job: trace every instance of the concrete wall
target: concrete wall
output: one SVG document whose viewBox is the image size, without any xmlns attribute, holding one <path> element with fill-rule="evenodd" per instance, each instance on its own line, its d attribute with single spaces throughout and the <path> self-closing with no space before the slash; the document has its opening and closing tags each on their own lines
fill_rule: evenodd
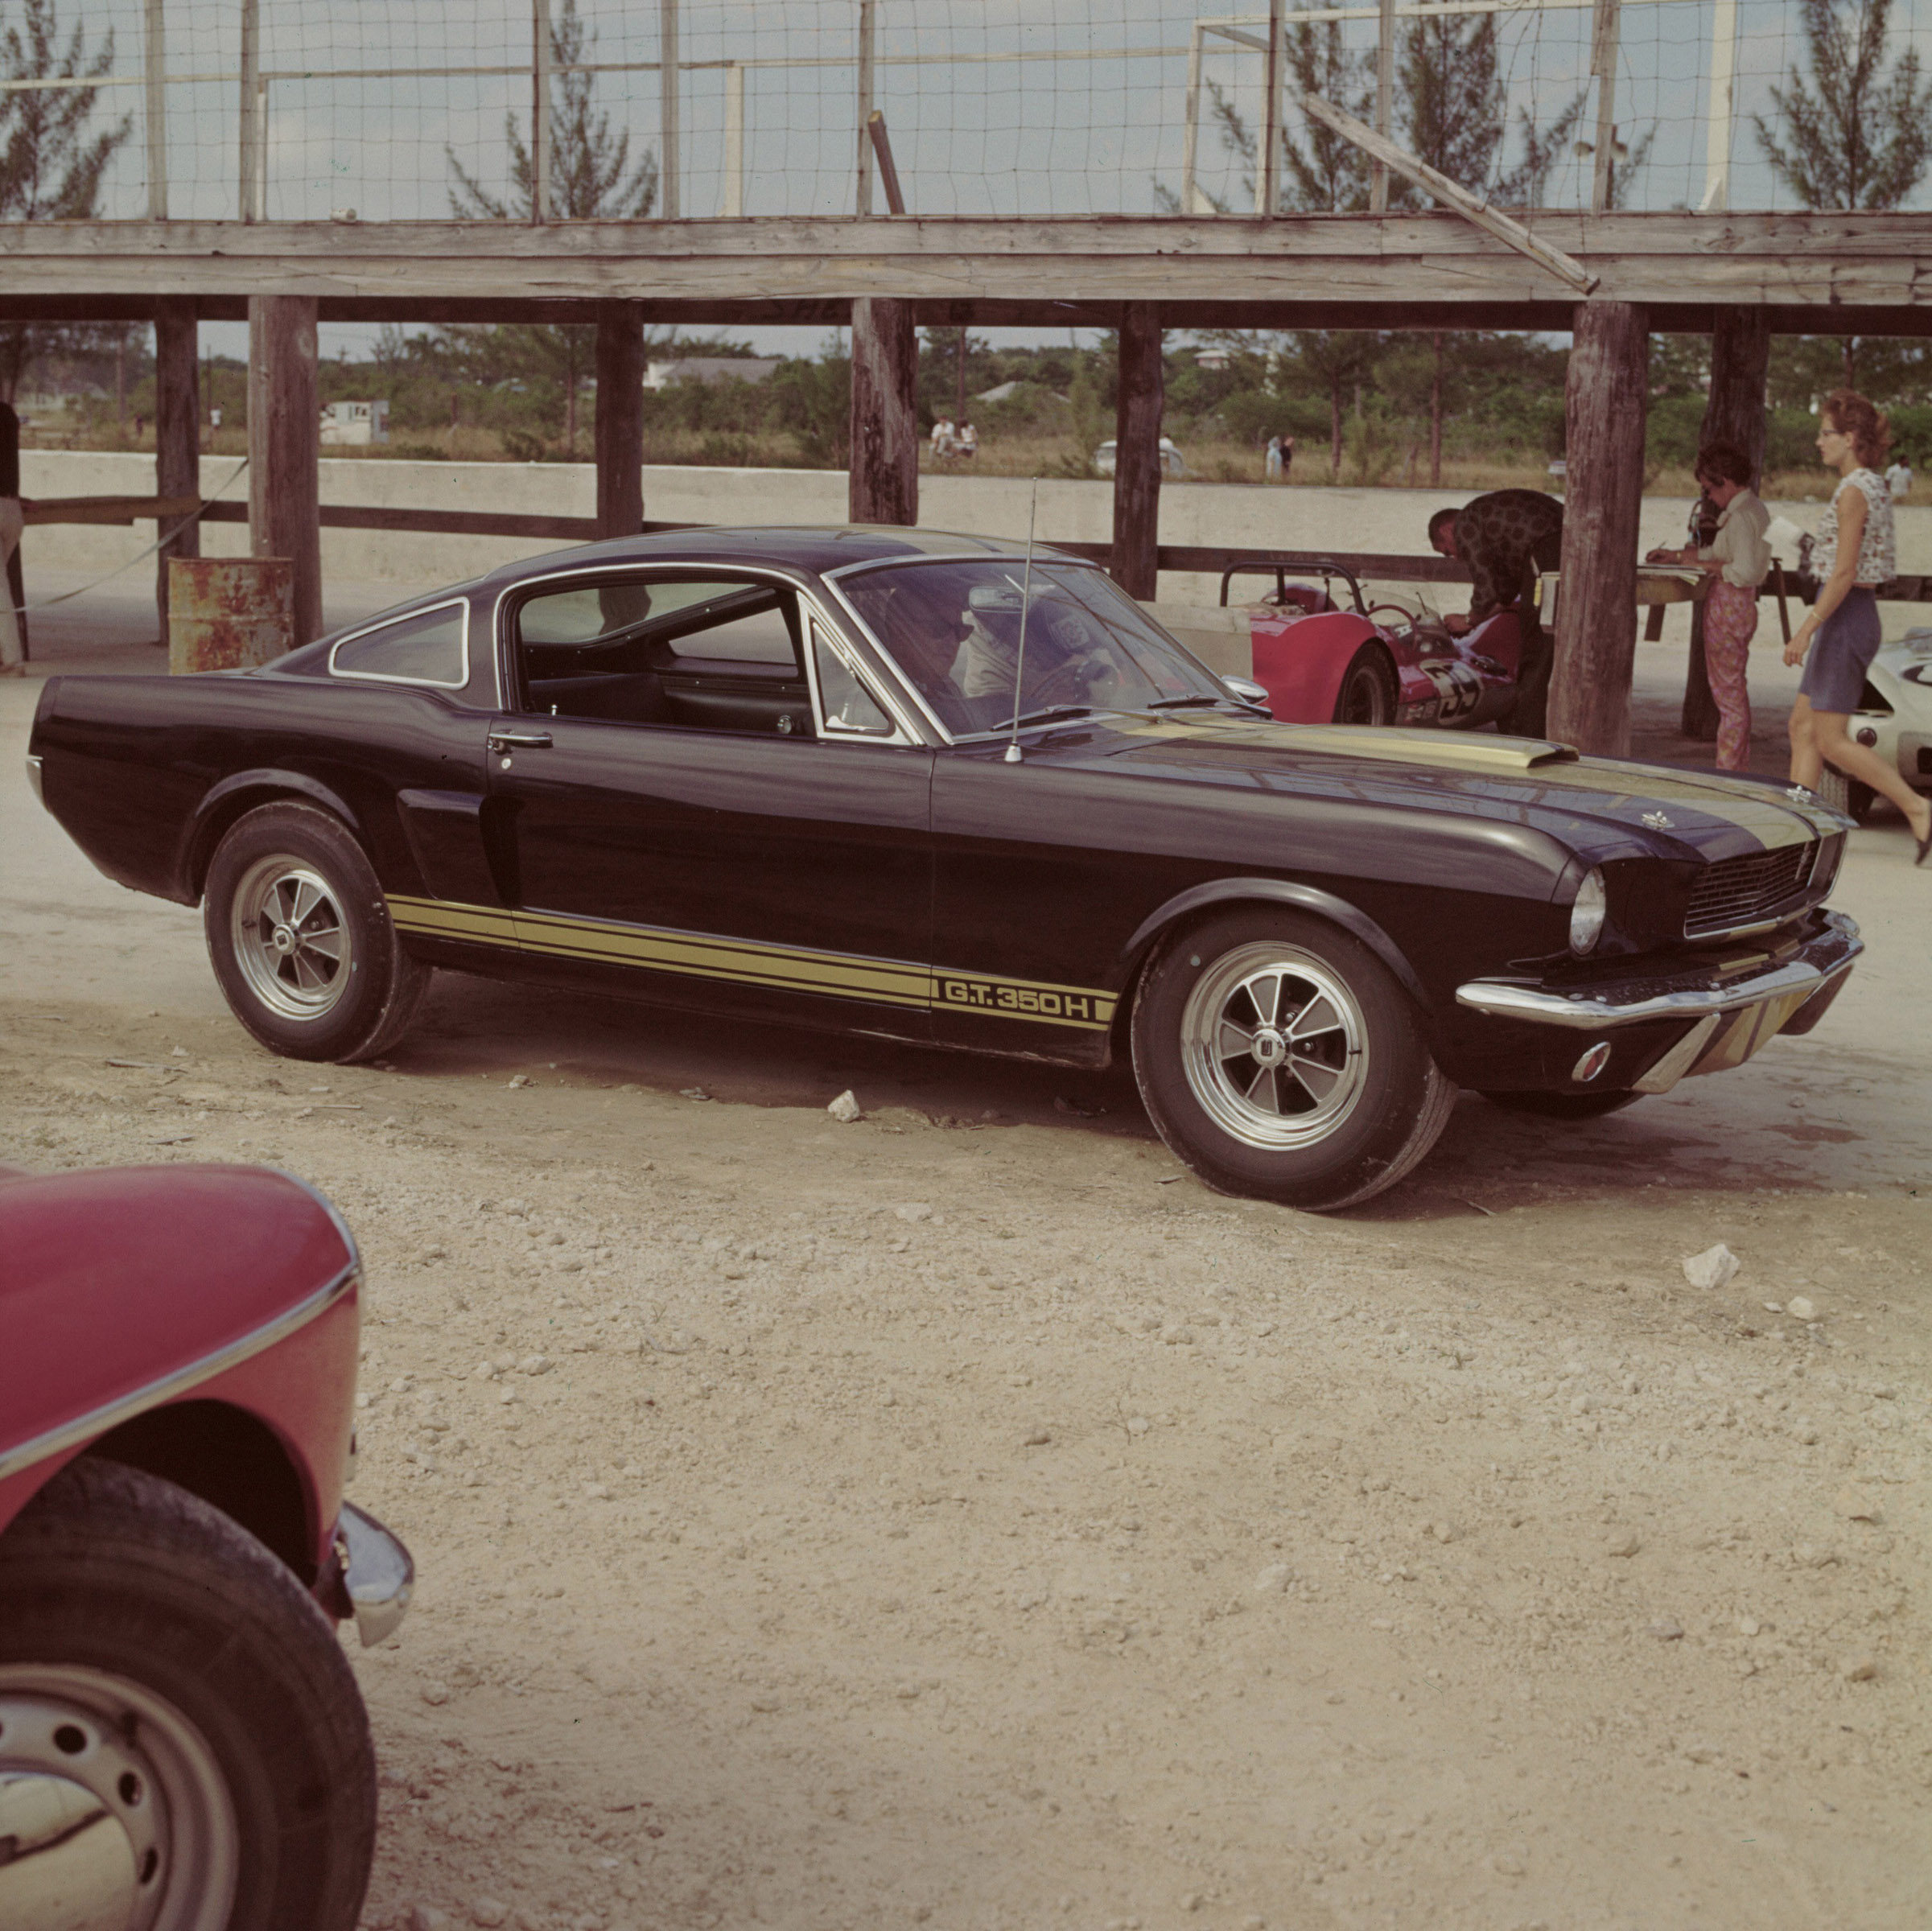
<svg viewBox="0 0 1932 1931">
<path fill-rule="evenodd" d="M 1427 514 L 1440 504 L 1465 502 L 1471 492 L 1202 484 L 1170 485 L 1161 494 L 1160 538 L 1168 544 L 1424 553 Z M 323 503 L 591 517 L 595 512 L 595 476 L 590 464 L 462 463 L 326 457 L 320 464 Z M 839 524 L 846 518 L 845 472 L 664 466 L 644 470 L 645 516 L 654 521 L 724 524 Z M 459 580 L 557 546 L 543 541 L 324 529 L 323 564 L 327 578 L 418 589 Z M 921 477 L 921 526 L 1024 538 L 1033 484 L 1024 479 L 948 474 Z M 23 492 L 29 496 L 153 493 L 153 459 L 134 455 L 26 451 L 22 456 Z M 29 529 L 23 545 L 27 568 L 101 574 L 129 562 L 155 541 L 154 525 L 125 528 L 57 525 Z M 1043 478 L 1037 485 L 1040 539 L 1106 543 L 1111 537 L 1112 486 L 1110 481 Z M 1932 508 L 1916 506 L 1899 512 L 1900 569 L 1932 573 Z M 1643 546 L 1682 543 L 1689 500 L 1650 497 L 1643 505 Z M 1200 607 L 1217 602 L 1217 578 L 1164 572 L 1160 601 Z M 247 480 L 235 457 L 208 457 L 201 464 L 203 492 L 245 501 Z M 1411 606 L 1426 599 L 1436 610 L 1464 607 L 1467 598 L 1456 585 L 1390 586 L 1389 593 Z M 240 525 L 204 525 L 204 554 L 245 554 L 246 529 Z M 1923 606 L 1886 606 L 1888 635 L 1932 619 Z M 1802 528 L 1815 525 L 1823 503 L 1773 506 Z M 1687 617 L 1682 606 L 1669 611 L 1666 636 L 1687 636 Z"/>
</svg>

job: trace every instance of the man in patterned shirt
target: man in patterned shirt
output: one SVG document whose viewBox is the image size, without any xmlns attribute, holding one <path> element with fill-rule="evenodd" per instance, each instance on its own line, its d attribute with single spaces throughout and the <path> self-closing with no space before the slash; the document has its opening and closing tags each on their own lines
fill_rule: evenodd
<svg viewBox="0 0 1932 1931">
<path fill-rule="evenodd" d="M 1522 735 L 1540 735 L 1544 727 L 1554 641 L 1541 627 L 1530 591 L 1538 573 L 1559 566 L 1563 512 L 1560 501 L 1541 492 L 1514 488 L 1481 495 L 1460 509 L 1440 509 L 1431 517 L 1427 529 L 1431 547 L 1440 554 L 1465 562 L 1472 572 L 1473 595 L 1468 616 L 1452 615 L 1444 620 L 1452 632 L 1463 632 L 1499 609 L 1514 605 L 1518 608 L 1521 641 L 1518 702 L 1502 723 L 1504 729 Z"/>
</svg>

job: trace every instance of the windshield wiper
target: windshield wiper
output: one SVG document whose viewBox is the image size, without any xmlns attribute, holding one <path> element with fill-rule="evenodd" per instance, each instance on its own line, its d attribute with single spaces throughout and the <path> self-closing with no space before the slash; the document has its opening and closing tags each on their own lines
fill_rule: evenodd
<svg viewBox="0 0 1932 1931">
<path fill-rule="evenodd" d="M 1057 719 L 1092 715 L 1095 714 L 1095 707 L 1089 705 L 1069 705 L 1048 707 L 1003 721 L 999 725 L 986 727 L 990 733 L 1024 727 Z"/>
<path fill-rule="evenodd" d="M 1208 706 L 1217 706 L 1224 703 L 1241 702 L 1232 698 L 1221 698 L 1204 694 L 1195 694 L 1162 700 L 1153 700 L 1144 707 L 1149 710 L 1157 710 L 1180 707 Z"/>
</svg>

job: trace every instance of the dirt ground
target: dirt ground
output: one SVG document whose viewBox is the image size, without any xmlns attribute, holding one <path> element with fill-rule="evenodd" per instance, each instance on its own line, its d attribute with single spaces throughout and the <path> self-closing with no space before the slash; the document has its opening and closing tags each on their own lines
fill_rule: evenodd
<svg viewBox="0 0 1932 1931">
<path fill-rule="evenodd" d="M 411 1542 L 422 1590 L 398 1639 L 356 1657 L 383 1768 L 383 1830 L 365 1925 L 966 1930 L 1397 1927 L 1887 1931 L 1930 1921 L 1927 1344 L 1932 1336 L 1932 1032 L 1922 1003 L 1932 894 L 1893 818 L 1858 834 L 1838 900 L 1864 922 L 1873 950 L 1820 1033 L 1591 1126 L 1528 1125 L 1466 1096 L 1436 1154 L 1406 1187 L 1353 1213 L 1320 1219 L 1205 1193 L 1151 1137 L 1130 1083 L 734 1027 L 442 978 L 418 1031 L 385 1068 L 315 1068 L 268 1058 L 226 1016 L 201 955 L 197 917 L 99 879 L 9 774 L 0 785 L 0 1159 L 43 1168 L 117 1161 L 266 1160 L 315 1180 L 344 1207 L 368 1260 L 358 1498 Z M 17 775 L 32 689 L 0 686 L 0 769 Z M 1681 1261 L 1724 1240 L 1744 1266 L 1721 1290 L 1691 1287 Z M 868 1117 L 841 1126 L 823 1109 L 851 1086 Z"/>
</svg>

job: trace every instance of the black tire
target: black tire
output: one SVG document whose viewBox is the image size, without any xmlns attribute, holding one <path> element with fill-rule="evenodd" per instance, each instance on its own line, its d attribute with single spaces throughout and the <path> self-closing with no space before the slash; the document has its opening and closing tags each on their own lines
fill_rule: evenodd
<svg viewBox="0 0 1932 1931">
<path fill-rule="evenodd" d="M 1338 690 L 1333 718 L 1335 723 L 1377 727 L 1394 723 L 1399 702 L 1399 686 L 1394 670 L 1385 648 L 1378 643 L 1365 643 L 1357 649 L 1346 669 Z"/>
<path fill-rule="evenodd" d="M 1151 1118 L 1168 1148 L 1209 1185 L 1230 1193 L 1270 1199 L 1307 1210 L 1330 1210 L 1362 1201 L 1399 1181 L 1429 1151 L 1447 1122 L 1457 1090 L 1436 1065 L 1415 1004 L 1381 960 L 1349 935 L 1309 914 L 1254 905 L 1226 912 L 1173 937 L 1140 978 L 1132 1013 L 1133 1060 L 1139 1090 Z M 1236 1041 L 1230 1025 L 1262 1046 L 1247 1055 L 1219 1050 Z M 1271 997 L 1275 1007 L 1272 1026 L 1261 1006 Z"/>
<path fill-rule="evenodd" d="M 1824 766 L 1817 792 L 1823 801 L 1851 817 L 1860 826 L 1868 823 L 1878 795 L 1871 786 L 1850 778 L 1828 764 Z"/>
<path fill-rule="evenodd" d="M 1610 1089 L 1597 1092 L 1564 1093 L 1534 1090 L 1485 1092 L 1481 1097 L 1505 1111 L 1552 1119 L 1581 1121 L 1605 1117 L 1632 1105 L 1647 1095 L 1637 1091 Z"/>
<path fill-rule="evenodd" d="M 407 954 L 395 931 L 380 883 L 360 845 L 335 816 L 307 803 L 278 802 L 253 809 L 236 821 L 219 845 L 208 872 L 204 912 L 205 937 L 216 978 L 233 1013 L 255 1038 L 280 1056 L 345 1063 L 377 1057 L 401 1040 L 416 1015 L 432 975 L 429 968 Z M 295 894 L 314 888 L 321 895 L 301 917 Z"/>
<path fill-rule="evenodd" d="M 81 1458 L 48 1483 L 0 1538 L 0 1698 L 16 1710 L 70 1711 L 136 1761 L 117 1787 L 137 1806 L 158 1786 L 169 1828 L 148 1881 L 164 1886 L 160 1926 L 220 1925 L 225 1931 L 351 1931 L 360 1913 L 373 1856 L 377 1813 L 375 1764 L 367 1719 L 353 1676 L 329 1620 L 278 1558 L 220 1512 L 171 1483 L 114 1463 Z M 199 1804 L 179 1801 L 212 1789 L 226 1795 L 202 1833 L 222 1854 L 191 1869 Z M 20 1756 L 0 1736 L 0 1767 L 39 1767 L 25 1751 L 32 1725 L 19 1723 Z M 219 1895 L 232 1885 L 233 1906 L 222 1916 Z M 173 1908 L 191 1884 L 195 1908 Z"/>
</svg>

